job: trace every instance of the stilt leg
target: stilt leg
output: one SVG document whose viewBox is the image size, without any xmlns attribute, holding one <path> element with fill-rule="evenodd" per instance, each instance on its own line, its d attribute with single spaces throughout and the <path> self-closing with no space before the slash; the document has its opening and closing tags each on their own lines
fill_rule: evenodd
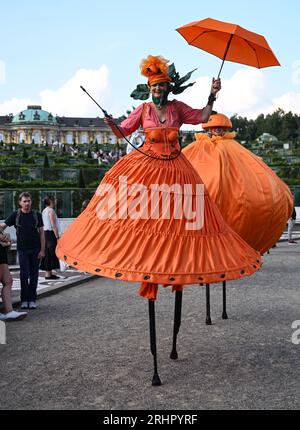
<svg viewBox="0 0 300 430">
<path fill-rule="evenodd" d="M 223 306 L 222 319 L 228 319 L 227 313 L 226 310 L 226 281 L 223 281 Z"/>
<path fill-rule="evenodd" d="M 154 362 L 154 374 L 152 380 L 152 385 L 155 386 L 160 386 L 161 384 L 157 369 L 157 359 L 156 338 L 155 317 L 155 302 L 152 300 L 148 300 L 149 308 L 149 317 L 150 339 L 150 346 L 151 352 L 153 356 Z"/>
<path fill-rule="evenodd" d="M 176 291 L 175 296 L 175 302 L 174 319 L 173 340 L 173 345 L 172 350 L 170 356 L 171 359 L 177 359 L 178 357 L 176 345 L 177 343 L 177 335 L 178 335 L 181 323 L 181 319 L 182 299 L 182 291 Z"/>
<path fill-rule="evenodd" d="M 210 314 L 210 284 L 206 284 L 206 325 L 210 325 L 212 324 Z"/>
</svg>

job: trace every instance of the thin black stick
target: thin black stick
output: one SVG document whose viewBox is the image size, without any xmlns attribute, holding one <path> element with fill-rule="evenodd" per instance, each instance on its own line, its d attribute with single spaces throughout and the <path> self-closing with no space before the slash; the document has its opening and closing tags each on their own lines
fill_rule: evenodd
<svg viewBox="0 0 300 430">
<path fill-rule="evenodd" d="M 149 317 L 150 339 L 150 346 L 151 352 L 153 356 L 154 362 L 154 372 L 152 380 L 152 386 L 159 386 L 161 385 L 161 381 L 158 374 L 157 365 L 157 358 L 156 337 L 155 316 L 155 302 L 152 300 L 148 300 L 149 306 Z"/>
<path fill-rule="evenodd" d="M 226 310 L 226 281 L 223 281 L 223 306 L 222 319 L 228 319 L 227 313 Z"/>
<path fill-rule="evenodd" d="M 170 356 L 171 359 L 176 359 L 178 358 L 177 347 L 177 335 L 178 335 L 181 323 L 181 319 L 182 301 L 182 291 L 176 291 L 175 296 L 175 302 L 174 319 L 173 340 L 173 345 L 172 350 Z"/>
<path fill-rule="evenodd" d="M 212 325 L 212 323 L 210 313 L 210 284 L 206 284 L 206 325 Z"/>
</svg>

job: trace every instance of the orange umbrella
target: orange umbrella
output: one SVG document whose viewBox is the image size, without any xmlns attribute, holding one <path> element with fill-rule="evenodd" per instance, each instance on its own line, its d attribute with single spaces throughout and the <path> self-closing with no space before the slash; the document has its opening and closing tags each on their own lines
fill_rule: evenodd
<svg viewBox="0 0 300 430">
<path fill-rule="evenodd" d="M 225 60 L 248 65 L 258 68 L 280 65 L 276 57 L 269 46 L 266 40 L 262 35 L 249 31 L 238 25 L 224 22 L 209 18 L 202 20 L 193 22 L 176 29 L 186 40 L 189 44 L 204 50 L 222 59 L 223 61 L 218 76 L 219 77 Z"/>
</svg>

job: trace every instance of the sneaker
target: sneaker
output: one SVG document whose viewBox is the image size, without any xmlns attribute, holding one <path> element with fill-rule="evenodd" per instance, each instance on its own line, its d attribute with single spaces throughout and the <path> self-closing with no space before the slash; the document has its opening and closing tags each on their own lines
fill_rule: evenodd
<svg viewBox="0 0 300 430">
<path fill-rule="evenodd" d="M 14 310 L 4 314 L 0 314 L 0 320 L 5 321 L 15 321 L 24 319 L 27 316 L 27 312 L 22 312 L 14 311 Z"/>
<path fill-rule="evenodd" d="M 28 302 L 21 302 L 21 309 L 28 309 Z"/>
<path fill-rule="evenodd" d="M 296 244 L 297 242 L 293 240 L 289 240 L 288 243 L 291 244 Z"/>
<path fill-rule="evenodd" d="M 56 275 L 52 275 L 47 277 L 45 275 L 45 279 L 50 280 L 60 279 L 60 277 Z"/>
<path fill-rule="evenodd" d="M 29 309 L 36 309 L 37 307 L 36 302 L 34 301 L 30 301 L 29 304 Z"/>
</svg>

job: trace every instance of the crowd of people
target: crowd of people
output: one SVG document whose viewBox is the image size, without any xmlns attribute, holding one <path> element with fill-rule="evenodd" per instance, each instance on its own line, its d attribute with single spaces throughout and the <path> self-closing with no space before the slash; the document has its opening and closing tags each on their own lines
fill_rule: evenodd
<svg viewBox="0 0 300 430">
<path fill-rule="evenodd" d="M 96 152 L 91 152 L 93 158 L 98 160 L 98 164 L 101 165 L 112 165 L 116 163 L 124 154 L 121 148 L 119 149 L 108 151 L 104 151 L 100 149 Z"/>
</svg>

